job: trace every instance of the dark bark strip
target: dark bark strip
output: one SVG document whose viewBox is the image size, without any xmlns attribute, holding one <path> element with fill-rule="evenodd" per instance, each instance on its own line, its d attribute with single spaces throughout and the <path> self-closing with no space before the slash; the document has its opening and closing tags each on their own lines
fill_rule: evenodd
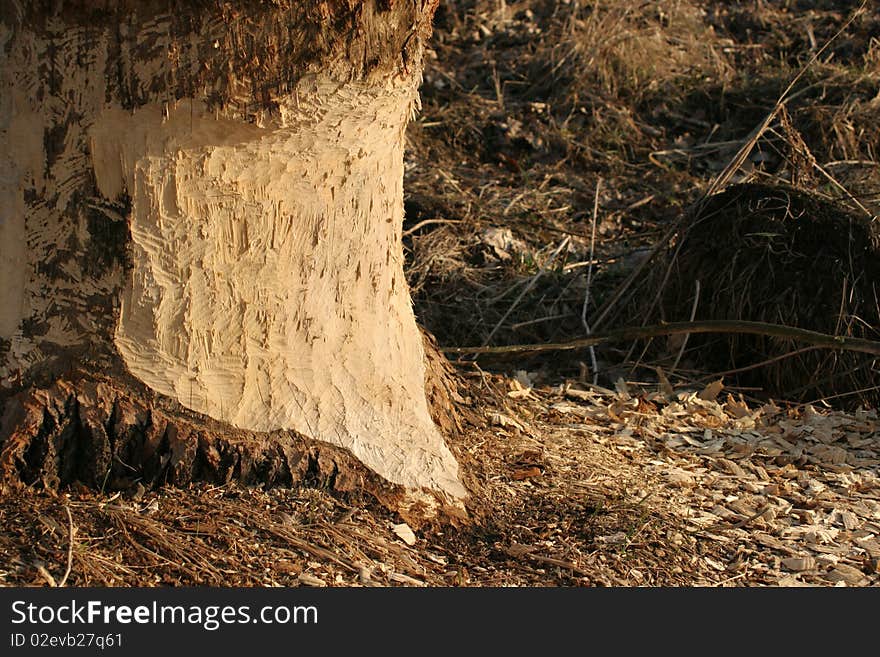
<svg viewBox="0 0 880 657">
<path fill-rule="evenodd" d="M 395 489 L 362 465 L 346 450 L 289 432 L 255 433 L 235 429 L 176 407 L 133 382 L 122 383 L 123 377 L 104 377 L 80 371 L 44 387 L 24 390 L 6 400 L 0 422 L 0 481 L 4 486 L 29 485 L 57 491 L 74 483 L 105 491 L 124 490 L 140 484 L 150 489 L 165 484 L 184 485 L 196 480 L 224 484 L 234 481 L 246 485 L 284 486 L 299 485 L 317 487 L 337 493 L 365 491 L 390 501 Z"/>
<path fill-rule="evenodd" d="M 132 110 L 149 102 L 169 102 L 183 98 L 205 98 L 218 108 L 232 104 L 245 113 L 272 108 L 273 97 L 289 93 L 303 75 L 315 72 L 329 73 L 344 81 L 397 72 L 407 74 L 407 62 L 431 33 L 431 20 L 439 0 L 411 0 L 396 2 L 377 0 L 258 0 L 246 2 L 226 0 L 44 0 L 24 3 L 0 0 L 0 15 L 14 33 L 29 33 L 45 39 L 64 41 L 68 35 L 85 35 L 81 56 L 88 60 L 88 43 L 95 43 L 102 34 L 112 34 L 106 69 L 107 98 Z M 45 61 L 47 82 L 57 67 Z M 154 70 L 154 76 L 142 80 L 139 71 Z"/>
<path fill-rule="evenodd" d="M 106 492 L 131 490 L 139 485 L 151 490 L 166 485 L 184 486 L 196 482 L 248 485 L 319 488 L 344 497 L 350 495 L 372 497 L 416 526 L 434 515 L 406 502 L 406 492 L 369 470 L 347 450 L 288 431 L 266 433 L 243 431 L 189 410 L 151 390 L 121 370 L 100 375 L 79 367 L 58 378 L 6 393 L 0 400 L 0 494 L 24 486 L 60 491 L 74 484 Z M 429 333 L 423 331 L 426 359 L 425 388 L 431 415 L 446 436 L 454 436 L 480 420 L 469 412 L 462 382 Z M 445 507 L 445 519 L 462 519 L 461 509 Z"/>
</svg>

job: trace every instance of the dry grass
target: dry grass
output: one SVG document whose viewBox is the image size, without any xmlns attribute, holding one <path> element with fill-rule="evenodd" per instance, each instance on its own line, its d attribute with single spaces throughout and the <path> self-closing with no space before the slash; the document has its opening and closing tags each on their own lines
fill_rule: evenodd
<svg viewBox="0 0 880 657">
<path fill-rule="evenodd" d="M 824 50 L 820 50 L 851 18 L 859 2 L 811 3 L 802 7 L 782 2 L 741 3 L 511 2 L 461 1 L 446 3 L 440 14 L 423 92 L 423 113 L 410 129 L 406 185 L 408 226 L 423 224 L 408 236 L 409 272 L 419 318 L 446 346 L 564 341 L 584 334 L 580 308 L 589 292 L 589 320 L 672 225 L 727 166 L 756 126 L 772 111 L 781 93 L 809 61 L 784 105 L 729 180 L 790 183 L 875 214 L 880 210 L 880 169 L 877 165 L 880 20 L 875 13 L 860 13 Z M 599 368 L 606 385 L 637 363 L 641 346 L 622 345 L 599 350 Z M 647 296 L 643 286 L 620 299 L 602 321 L 604 328 L 643 323 L 648 311 L 635 303 Z M 546 364 L 560 375 L 578 375 L 589 357 Z M 594 245 L 592 241 L 594 202 L 597 208 Z"/>
<path fill-rule="evenodd" d="M 880 321 L 877 284 L 880 274 L 880 227 L 857 208 L 847 209 L 841 199 L 833 200 L 790 186 L 746 183 L 732 186 L 709 199 L 650 270 L 636 305 L 647 307 L 654 301 L 651 323 L 659 321 L 744 319 L 804 328 L 834 335 L 877 340 Z M 860 406 L 875 407 L 879 399 L 876 357 L 840 351 L 819 351 L 794 340 L 755 336 L 736 335 L 721 337 L 690 336 L 686 351 L 683 344 L 654 345 L 652 361 L 668 367 L 671 359 L 658 357 L 668 347 L 692 369 L 696 362 L 717 377 L 725 373 L 726 381 L 787 402 L 814 403 L 823 399 L 836 406 L 854 409 Z"/>
</svg>

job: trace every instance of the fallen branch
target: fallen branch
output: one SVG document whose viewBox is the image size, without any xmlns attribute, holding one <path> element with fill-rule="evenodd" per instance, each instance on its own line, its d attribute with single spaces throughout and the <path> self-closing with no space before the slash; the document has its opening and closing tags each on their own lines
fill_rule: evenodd
<svg viewBox="0 0 880 657">
<path fill-rule="evenodd" d="M 572 350 L 586 348 L 600 343 L 690 333 L 731 333 L 760 335 L 801 341 L 819 348 L 834 349 L 880 355 L 880 341 L 843 336 L 836 336 L 800 328 L 754 321 L 726 320 L 709 320 L 693 322 L 679 322 L 640 327 L 630 327 L 595 333 L 588 337 L 559 343 L 555 343 L 470 347 L 445 347 L 441 349 L 446 354 L 500 354 Z"/>
<path fill-rule="evenodd" d="M 64 587 L 72 570 L 73 553 L 75 530 L 76 532 L 72 516 L 69 506 L 65 506 L 69 522 L 69 535 L 67 559 L 67 564 L 65 572 L 57 587 Z"/>
</svg>

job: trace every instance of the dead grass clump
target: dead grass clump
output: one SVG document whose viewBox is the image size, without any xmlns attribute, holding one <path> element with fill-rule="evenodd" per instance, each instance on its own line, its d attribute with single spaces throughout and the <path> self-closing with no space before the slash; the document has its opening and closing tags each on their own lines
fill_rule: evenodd
<svg viewBox="0 0 880 657">
<path fill-rule="evenodd" d="M 873 75 L 845 78 L 825 87 L 812 102 L 804 102 L 793 114 L 793 120 L 824 168 L 875 213 L 880 209 L 880 170 L 878 163 L 880 149 L 880 66 L 876 66 Z"/>
<path fill-rule="evenodd" d="M 510 87 L 514 93 L 546 103 L 554 120 L 558 139 L 586 161 L 604 160 L 606 165 L 619 165 L 621 160 L 632 160 L 632 154 L 661 133 L 645 124 L 642 114 L 656 105 L 684 95 L 689 88 L 707 83 L 724 84 L 733 78 L 734 72 L 724 51 L 732 42 L 718 37 L 705 20 L 704 12 L 695 2 L 664 2 L 653 3 L 609 2 L 572 3 L 558 6 L 542 23 L 545 37 L 536 43 L 533 53 L 516 68 L 516 72 L 530 83 Z"/>
<path fill-rule="evenodd" d="M 572 3 L 558 39 L 545 43 L 550 47 L 549 73 L 555 85 L 563 83 L 562 89 L 569 93 L 574 85 L 583 87 L 585 82 L 594 82 L 605 95 L 643 98 L 667 87 L 669 83 L 683 77 L 710 78 L 729 77 L 732 72 L 720 50 L 723 45 L 705 20 L 704 11 L 694 2 L 662 1 L 653 3 L 609 2 Z"/>
<path fill-rule="evenodd" d="M 713 319 L 760 321 L 809 329 L 825 333 L 877 340 L 880 333 L 880 227 L 862 213 L 855 213 L 839 202 L 804 190 L 778 184 L 747 183 L 734 186 L 711 198 L 657 266 L 655 291 L 668 271 L 669 278 L 662 290 L 661 304 L 665 321 Z M 757 388 L 776 398 L 806 402 L 827 399 L 847 408 L 865 404 L 875 407 L 880 399 L 877 358 L 848 352 L 821 351 L 793 341 L 742 335 L 711 337 L 691 335 L 688 354 L 702 366 L 727 375 L 726 381 Z"/>
<path fill-rule="evenodd" d="M 638 5 L 628 2 L 578 2 L 461 0 L 441 4 L 421 91 L 423 111 L 407 132 L 405 245 L 407 249 L 407 274 L 418 318 L 445 345 L 504 344 L 561 340 L 584 334 L 581 312 L 587 295 L 595 308 L 633 251 L 651 240 L 641 230 L 678 212 L 678 191 L 694 184 L 685 176 L 657 170 L 646 154 L 665 147 L 664 128 L 648 125 L 657 99 L 683 98 L 691 87 L 708 79 L 718 83 L 734 75 L 718 41 L 697 2 L 668 1 Z M 597 179 L 603 180 L 597 204 Z M 512 237 L 499 241 L 505 231 Z"/>
<path fill-rule="evenodd" d="M 441 228 L 414 238 L 409 273 L 419 321 L 430 328 L 443 345 L 509 344 L 521 341 L 541 341 L 580 331 L 579 307 L 584 295 L 583 262 L 568 237 L 533 250 L 510 229 L 490 227 L 463 238 Z"/>
</svg>

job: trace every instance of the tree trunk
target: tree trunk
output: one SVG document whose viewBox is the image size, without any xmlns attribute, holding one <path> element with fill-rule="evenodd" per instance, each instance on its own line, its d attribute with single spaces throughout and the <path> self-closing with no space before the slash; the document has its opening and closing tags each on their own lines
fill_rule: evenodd
<svg viewBox="0 0 880 657">
<path fill-rule="evenodd" d="M 333 478 L 344 468 L 360 483 L 373 480 L 447 501 L 465 498 L 456 462 L 432 420 L 425 395 L 425 353 L 405 281 L 401 240 L 404 129 L 418 102 L 422 47 L 438 0 L 156 0 L 59 0 L 23 3 L 1 0 L 0 45 L 0 384 L 4 400 L 0 453 L 2 475 L 59 484 L 78 479 L 101 485 L 139 479 L 262 478 L 272 482 L 301 480 L 320 451 Z"/>
</svg>

